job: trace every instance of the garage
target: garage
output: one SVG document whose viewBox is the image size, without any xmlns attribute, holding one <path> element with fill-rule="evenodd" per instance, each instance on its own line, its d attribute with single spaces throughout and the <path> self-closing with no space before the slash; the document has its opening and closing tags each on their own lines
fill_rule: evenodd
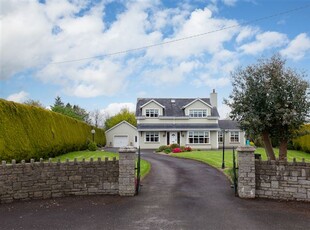
<svg viewBox="0 0 310 230">
<path fill-rule="evenodd" d="M 123 147 L 128 145 L 128 136 L 123 136 L 117 135 L 119 136 L 114 136 L 114 142 L 113 140 L 114 146 L 115 147 Z"/>
<path fill-rule="evenodd" d="M 118 148 L 126 146 L 137 146 L 137 139 L 138 139 L 136 127 L 132 125 L 126 121 L 122 121 L 105 132 L 106 134 L 107 147 L 114 147 Z"/>
</svg>

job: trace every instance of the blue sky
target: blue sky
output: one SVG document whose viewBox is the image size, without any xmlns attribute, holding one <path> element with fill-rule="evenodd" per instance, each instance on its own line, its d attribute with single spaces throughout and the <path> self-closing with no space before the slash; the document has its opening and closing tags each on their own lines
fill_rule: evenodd
<svg viewBox="0 0 310 230">
<path fill-rule="evenodd" d="M 304 71 L 310 79 L 310 0 L 247 0 L 173 1 L 146 0 L 134 1 L 89 0 L 37 0 L 1 0 L 1 23 L 0 98 L 21 102 L 28 99 L 40 100 L 46 107 L 52 105 L 56 96 L 61 96 L 64 102 L 80 105 L 90 111 L 98 109 L 103 113 L 112 115 L 125 106 L 133 110 L 137 97 L 208 97 L 213 88 L 219 93 L 219 108 L 221 116 L 225 117 L 229 110 L 221 101 L 231 93 L 230 73 L 238 67 L 254 63 L 259 58 L 270 57 L 274 52 L 278 52 L 287 59 L 288 66 Z M 149 45 L 162 43 L 231 26 L 234 27 L 194 38 L 118 55 L 104 55 Z M 298 8 L 304 9 L 247 24 L 246 22 Z"/>
</svg>

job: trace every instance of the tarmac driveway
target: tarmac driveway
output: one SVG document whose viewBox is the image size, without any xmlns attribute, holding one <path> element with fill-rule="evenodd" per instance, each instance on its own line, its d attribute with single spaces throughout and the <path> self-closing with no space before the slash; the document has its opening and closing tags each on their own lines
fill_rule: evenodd
<svg viewBox="0 0 310 230">
<path fill-rule="evenodd" d="M 234 192 L 225 176 L 215 169 L 202 163 L 155 154 L 144 151 L 142 157 L 152 163 L 151 173 L 143 181 L 143 187 L 139 196 L 131 197 L 107 196 L 75 197 L 69 197 L 39 201 L 19 202 L 0 205 L 0 229 L 127 229 L 223 229 L 309 229 L 310 223 L 310 204 L 298 202 L 282 202 L 266 200 L 244 200 L 234 197 Z"/>
</svg>

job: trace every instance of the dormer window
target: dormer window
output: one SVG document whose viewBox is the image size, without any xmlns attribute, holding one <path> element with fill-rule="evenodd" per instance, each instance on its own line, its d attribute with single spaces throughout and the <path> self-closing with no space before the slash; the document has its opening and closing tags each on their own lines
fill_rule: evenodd
<svg viewBox="0 0 310 230">
<path fill-rule="evenodd" d="M 189 110 L 189 116 L 191 117 L 200 118 L 207 117 L 208 114 L 206 109 L 193 109 Z"/>
<path fill-rule="evenodd" d="M 159 109 L 146 109 L 146 115 L 145 113 L 146 117 L 158 117 L 159 115 Z"/>
</svg>

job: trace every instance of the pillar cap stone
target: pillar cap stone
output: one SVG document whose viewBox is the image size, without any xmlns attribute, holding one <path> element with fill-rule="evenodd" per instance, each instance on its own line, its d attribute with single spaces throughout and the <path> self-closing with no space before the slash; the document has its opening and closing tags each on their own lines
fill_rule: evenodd
<svg viewBox="0 0 310 230">
<path fill-rule="evenodd" d="M 135 153 L 137 150 L 138 149 L 132 146 L 125 146 L 127 147 L 122 147 L 119 149 L 119 153 Z"/>
<path fill-rule="evenodd" d="M 239 146 L 236 150 L 236 151 L 241 152 L 255 152 L 256 148 L 252 146 Z"/>
</svg>

